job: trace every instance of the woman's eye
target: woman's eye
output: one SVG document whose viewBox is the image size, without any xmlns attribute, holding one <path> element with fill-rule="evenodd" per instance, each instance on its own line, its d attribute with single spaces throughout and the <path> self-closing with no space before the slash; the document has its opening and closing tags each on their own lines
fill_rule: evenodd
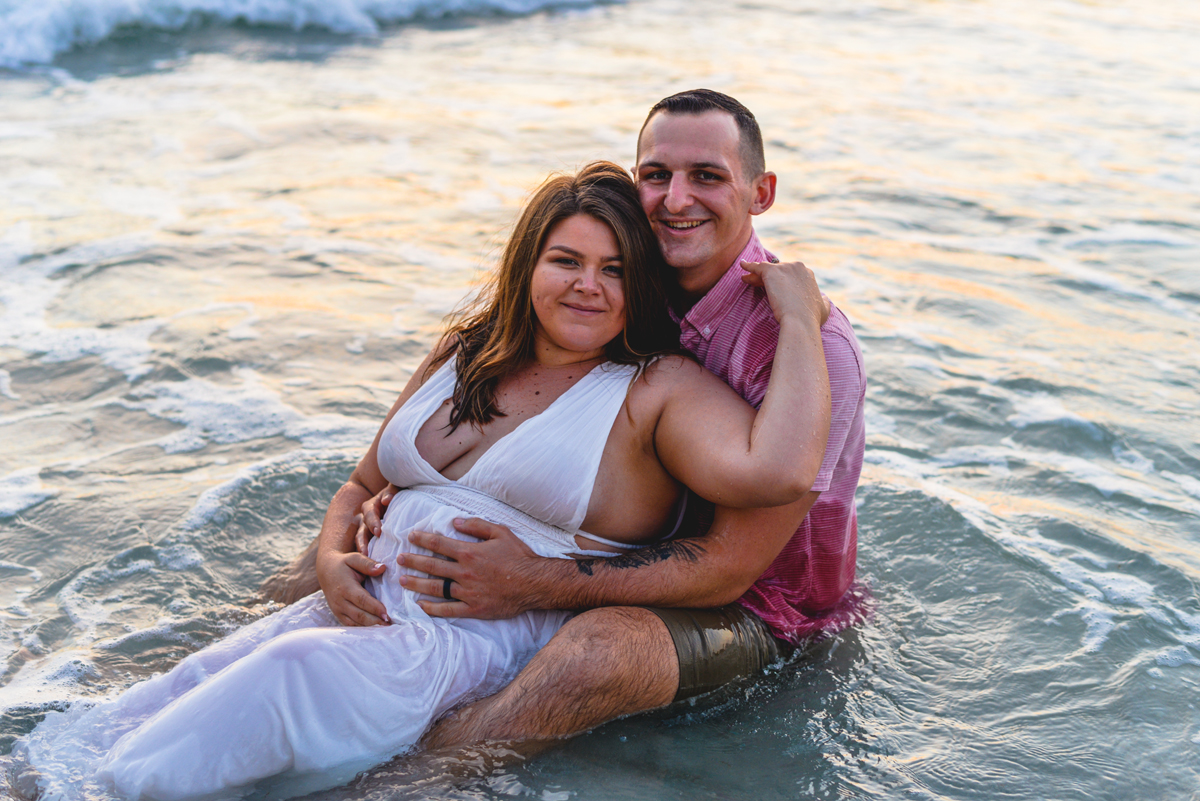
<svg viewBox="0 0 1200 801">
<path fill-rule="evenodd" d="M 619 277 L 619 276 L 623 275 L 623 268 L 618 265 L 609 265 L 604 268 L 606 273 Z"/>
<path fill-rule="evenodd" d="M 571 258 L 567 257 L 560 257 L 554 260 L 556 264 L 571 266 L 577 265 L 577 261 Z"/>
</svg>

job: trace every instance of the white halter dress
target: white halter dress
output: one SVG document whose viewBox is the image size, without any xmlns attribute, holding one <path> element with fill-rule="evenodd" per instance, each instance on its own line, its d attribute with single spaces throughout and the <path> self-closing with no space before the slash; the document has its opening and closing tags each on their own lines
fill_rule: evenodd
<svg viewBox="0 0 1200 801">
<path fill-rule="evenodd" d="M 410 748 L 436 719 L 459 704 L 492 694 L 507 684 L 570 616 L 564 611 L 537 611 L 500 621 L 430 619 L 398 582 L 397 554 L 417 550 L 406 537 L 414 528 L 466 539 L 453 528 L 454 517 L 476 516 L 507 525 L 540 556 L 561 557 L 581 552 L 574 538 L 585 516 L 605 443 L 628 390 L 634 367 L 607 364 L 596 367 L 540 414 L 525 421 L 490 448 L 458 482 L 445 478 L 418 454 L 414 443 L 419 428 L 453 391 L 453 359 L 441 367 L 396 414 L 379 442 L 379 466 L 391 482 L 407 488 L 392 501 L 370 555 L 389 569 L 369 587 L 388 608 L 392 626 L 340 627 L 319 592 L 186 658 L 170 672 L 138 684 L 116 698 L 82 712 L 52 713 L 19 747 L 42 774 L 43 797 L 77 797 L 87 785 L 111 786 L 125 798 L 183 799 L 205 796 L 236 798 L 241 788 L 268 777 L 277 777 L 274 795 L 302 793 L 348 780 L 354 773 Z"/>
</svg>

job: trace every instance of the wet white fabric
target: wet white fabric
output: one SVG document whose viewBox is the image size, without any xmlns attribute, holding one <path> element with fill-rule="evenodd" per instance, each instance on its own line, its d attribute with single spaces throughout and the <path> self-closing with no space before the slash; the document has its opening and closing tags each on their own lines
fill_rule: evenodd
<svg viewBox="0 0 1200 801">
<path fill-rule="evenodd" d="M 579 550 L 574 538 L 585 515 L 608 434 L 623 403 L 635 368 L 608 364 L 594 369 L 543 411 L 494 444 L 458 482 L 444 478 L 418 454 L 414 442 L 420 426 L 453 390 L 453 362 L 438 370 L 391 421 L 380 442 L 379 467 L 394 484 L 410 487 L 392 501 L 370 555 L 389 569 L 369 586 L 388 608 L 394 625 L 363 628 L 339 627 L 320 592 L 259 621 L 184 660 L 169 673 L 147 681 L 65 723 L 46 722 L 48 737 L 31 736 L 24 748 L 33 764 L 54 762 L 56 744 L 95 754 L 96 777 L 127 798 L 186 799 L 217 793 L 223 798 L 267 776 L 317 774 L 326 786 L 413 746 L 432 722 L 456 705 L 491 694 L 509 682 L 570 616 L 566 612 L 536 611 L 505 621 L 430 619 L 417 604 L 415 595 L 399 586 L 395 556 L 411 548 L 407 536 L 414 528 L 462 538 L 451 525 L 454 518 L 474 514 L 506 524 L 541 555 L 563 557 Z"/>
</svg>

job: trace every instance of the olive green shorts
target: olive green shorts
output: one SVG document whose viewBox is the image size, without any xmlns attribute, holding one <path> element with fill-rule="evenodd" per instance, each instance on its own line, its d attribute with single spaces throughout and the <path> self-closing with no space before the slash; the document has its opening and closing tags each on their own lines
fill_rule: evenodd
<svg viewBox="0 0 1200 801">
<path fill-rule="evenodd" d="M 774 637 L 764 622 L 738 604 L 731 604 L 720 608 L 702 609 L 647 608 L 664 622 L 674 642 L 679 661 L 679 689 L 673 701 L 679 701 L 713 691 L 735 680 L 756 675 L 772 664 L 790 656 L 797 647 Z"/>
</svg>

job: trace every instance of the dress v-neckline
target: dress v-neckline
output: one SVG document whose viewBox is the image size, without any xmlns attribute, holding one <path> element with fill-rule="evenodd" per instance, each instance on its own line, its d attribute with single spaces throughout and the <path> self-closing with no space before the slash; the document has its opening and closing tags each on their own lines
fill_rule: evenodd
<svg viewBox="0 0 1200 801">
<path fill-rule="evenodd" d="M 557 397 L 540 412 L 522 421 L 510 431 L 500 437 L 488 447 L 458 479 L 453 479 L 444 475 L 425 458 L 416 445 L 416 440 L 425 424 L 432 418 L 446 397 L 441 397 L 431 413 L 420 421 L 413 436 L 413 450 L 419 460 L 443 481 L 453 484 L 460 484 L 499 446 L 527 425 L 547 414 L 562 400 L 578 388 L 598 369 L 610 362 L 602 361 L 584 374 L 581 378 Z M 449 368 L 453 372 L 454 357 L 446 362 L 443 369 Z"/>
</svg>

